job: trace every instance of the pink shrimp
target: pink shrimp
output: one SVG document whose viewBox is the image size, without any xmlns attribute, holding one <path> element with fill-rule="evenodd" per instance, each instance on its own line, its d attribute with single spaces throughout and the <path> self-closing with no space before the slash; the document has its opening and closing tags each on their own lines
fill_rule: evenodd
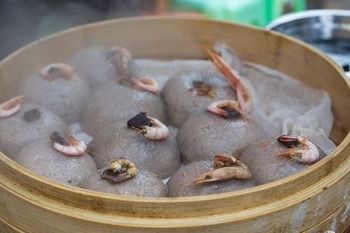
<svg viewBox="0 0 350 233">
<path fill-rule="evenodd" d="M 0 118 L 3 118 L 8 117 L 14 114 L 19 111 L 22 100 L 23 100 L 24 96 L 18 96 L 6 101 L 0 105 Z"/>
<path fill-rule="evenodd" d="M 105 170 L 101 173 L 101 178 L 105 179 L 112 183 L 118 183 L 134 177 L 137 175 L 137 170 L 136 165 L 132 162 L 126 159 L 117 159 L 109 162 L 107 169 Z"/>
<path fill-rule="evenodd" d="M 145 112 L 141 112 L 136 115 L 130 119 L 129 119 L 127 123 L 128 127 L 139 131 L 143 134 L 145 138 L 152 140 L 161 140 L 167 138 L 169 134 L 169 129 L 162 122 L 155 118 L 148 116 Z"/>
<path fill-rule="evenodd" d="M 214 165 L 214 169 L 212 169 L 208 171 L 196 178 L 193 182 L 195 184 L 206 183 L 211 182 L 222 181 L 235 178 L 238 179 L 249 179 L 251 178 L 251 174 L 247 166 L 243 163 L 238 160 L 234 157 L 228 154 L 220 153 L 215 155 Z"/>
<path fill-rule="evenodd" d="M 117 66 L 118 70 L 120 73 L 121 78 L 123 78 L 127 75 L 129 71 L 128 69 L 128 65 L 132 58 L 132 56 L 130 52 L 126 49 L 121 47 L 115 46 L 110 49 L 109 59 L 111 59 L 113 63 Z"/>
<path fill-rule="evenodd" d="M 213 113 L 225 117 L 230 118 L 243 115 L 239 105 L 237 101 L 231 100 L 221 100 L 211 103 L 207 108 L 208 110 Z"/>
<path fill-rule="evenodd" d="M 70 65 L 62 63 L 54 63 L 46 66 L 40 71 L 40 75 L 45 78 L 50 80 L 58 77 L 63 77 L 67 79 L 71 79 L 75 77 L 75 73 L 73 68 Z"/>
<path fill-rule="evenodd" d="M 160 90 L 159 84 L 152 78 L 140 78 L 142 79 L 131 78 L 131 82 L 136 86 L 140 88 L 155 94 L 159 94 Z"/>
<path fill-rule="evenodd" d="M 231 87 L 235 89 L 237 94 L 237 99 L 240 106 L 244 115 L 246 115 L 250 113 L 252 108 L 252 97 L 249 88 L 242 83 L 241 79 L 238 73 L 231 68 L 227 63 L 227 62 L 220 57 L 218 53 L 208 50 L 209 53 L 213 61 L 213 62 L 219 71 L 225 76 L 229 83 L 230 83 Z"/>
<path fill-rule="evenodd" d="M 53 147 L 57 150 L 67 155 L 78 156 L 84 154 L 87 148 L 86 144 L 82 141 L 80 141 L 72 135 L 70 134 L 67 139 L 66 139 L 61 136 L 60 136 L 58 132 L 53 132 L 50 137 L 52 142 L 53 142 Z"/>
<path fill-rule="evenodd" d="M 284 150 L 277 154 L 279 156 L 285 156 L 298 161 L 306 164 L 310 164 L 315 162 L 318 161 L 320 156 L 319 151 L 315 144 L 309 141 L 305 138 L 299 136 L 287 135 L 283 135 L 279 137 L 278 136 L 277 141 L 289 148 Z"/>
<path fill-rule="evenodd" d="M 214 163 L 214 167 L 216 168 L 232 166 L 239 166 L 245 168 L 247 168 L 248 167 L 233 156 L 229 154 L 225 153 L 219 153 L 215 155 Z"/>
<path fill-rule="evenodd" d="M 223 168 L 219 168 L 211 170 L 203 174 L 194 180 L 193 183 L 197 184 L 204 183 L 228 180 L 233 178 L 240 179 L 249 179 L 251 178 L 251 174 L 248 169 L 243 168 L 239 167 L 221 167 Z"/>
<path fill-rule="evenodd" d="M 147 126 L 149 125 L 144 126 L 143 132 L 145 137 L 148 139 L 153 140 L 161 140 L 167 138 L 169 134 L 169 130 L 162 122 L 155 118 L 148 116 L 152 123 L 152 126 Z"/>
</svg>

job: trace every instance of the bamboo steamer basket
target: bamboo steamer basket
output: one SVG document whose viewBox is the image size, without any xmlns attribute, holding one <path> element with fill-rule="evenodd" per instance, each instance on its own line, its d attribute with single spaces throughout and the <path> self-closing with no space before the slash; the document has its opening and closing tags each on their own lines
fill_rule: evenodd
<svg viewBox="0 0 350 233">
<path fill-rule="evenodd" d="M 177 198 L 147 198 L 112 195 L 82 189 L 58 183 L 35 174 L 11 160 L 4 154 L 0 154 L 0 232 L 24 232 L 28 233 L 57 232 L 113 233 L 120 232 L 301 232 L 322 232 L 329 230 L 344 232 L 350 222 L 350 143 L 349 129 L 350 125 L 350 89 L 345 76 L 340 68 L 331 60 L 310 46 L 279 33 L 233 23 L 194 18 L 162 17 L 145 17 L 113 20 L 95 23 L 74 28 L 31 43 L 12 54 L 0 63 L 0 100 L 4 101 L 17 91 L 18 85 L 28 74 L 34 73 L 48 63 L 66 61 L 75 52 L 83 48 L 97 44 L 109 46 L 117 45 L 125 47 L 131 51 L 134 57 L 143 58 L 164 58 L 168 59 L 209 58 L 205 48 L 211 48 L 216 41 L 224 41 L 235 49 L 243 60 L 259 63 L 281 71 L 312 86 L 326 90 L 331 96 L 335 121 L 331 136 L 338 146 L 333 153 L 307 169 L 289 177 L 267 184 L 243 190 L 213 195 Z"/>
</svg>

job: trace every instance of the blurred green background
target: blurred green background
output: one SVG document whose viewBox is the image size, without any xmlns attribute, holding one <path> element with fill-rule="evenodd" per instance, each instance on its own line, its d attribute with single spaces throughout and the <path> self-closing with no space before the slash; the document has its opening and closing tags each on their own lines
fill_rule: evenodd
<svg viewBox="0 0 350 233">
<path fill-rule="evenodd" d="M 238 22 L 263 27 L 274 19 L 283 14 L 291 12 L 301 11 L 306 9 L 306 0 L 288 0 L 290 1 L 282 0 L 234 0 L 236 1 L 228 0 L 202 1 L 200 0 L 171 0 L 171 8 L 175 11 L 192 11 L 200 13 L 207 17 Z"/>
</svg>

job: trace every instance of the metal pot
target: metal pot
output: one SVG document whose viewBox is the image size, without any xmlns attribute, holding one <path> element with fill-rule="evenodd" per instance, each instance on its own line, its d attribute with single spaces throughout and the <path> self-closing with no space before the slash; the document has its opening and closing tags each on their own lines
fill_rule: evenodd
<svg viewBox="0 0 350 233">
<path fill-rule="evenodd" d="M 350 11 L 346 10 L 308 10 L 302 12 L 286 14 L 278 18 L 266 26 L 266 28 L 272 30 L 280 32 L 301 40 L 314 46 L 324 52 L 340 65 L 341 65 L 346 73 L 347 77 L 350 77 Z"/>
</svg>

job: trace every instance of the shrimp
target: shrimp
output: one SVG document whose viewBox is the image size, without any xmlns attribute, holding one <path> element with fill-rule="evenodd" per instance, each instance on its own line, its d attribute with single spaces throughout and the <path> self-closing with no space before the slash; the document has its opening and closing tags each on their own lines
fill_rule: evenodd
<svg viewBox="0 0 350 233">
<path fill-rule="evenodd" d="M 195 184 L 205 183 L 218 181 L 222 181 L 232 179 L 234 178 L 239 179 L 249 179 L 251 178 L 251 174 L 247 166 L 243 163 L 238 160 L 234 157 L 228 154 L 220 153 L 215 155 L 214 165 L 214 169 L 212 169 L 208 171 L 196 178 L 193 182 Z"/>
<path fill-rule="evenodd" d="M 3 118 L 11 116 L 17 112 L 19 111 L 21 103 L 24 97 L 25 96 L 18 96 L 6 101 L 0 105 L 0 118 Z"/>
<path fill-rule="evenodd" d="M 232 118 L 243 115 L 239 105 L 237 101 L 231 100 L 220 100 L 222 101 L 217 101 L 212 103 L 207 107 L 208 111 L 213 112 L 211 113 L 217 114 L 224 117 L 228 118 Z"/>
<path fill-rule="evenodd" d="M 53 147 L 58 151 L 62 152 L 62 153 L 67 155 L 78 156 L 84 154 L 87 148 L 86 144 L 82 141 L 80 141 L 71 134 L 68 137 L 68 139 L 63 138 L 58 132 L 53 132 L 50 137 L 50 138 L 53 143 Z"/>
<path fill-rule="evenodd" d="M 249 170 L 241 167 L 221 167 L 223 168 L 219 168 L 211 170 L 203 174 L 194 180 L 193 183 L 197 184 L 204 183 L 228 180 L 233 178 L 240 179 L 249 179 L 251 178 L 251 174 Z"/>
<path fill-rule="evenodd" d="M 106 170 L 104 170 L 101 174 L 101 178 L 107 180 L 112 183 L 118 183 L 126 180 L 136 176 L 137 174 L 137 170 L 136 165 L 132 162 L 128 160 L 124 159 L 117 159 L 109 162 L 109 163 Z"/>
<path fill-rule="evenodd" d="M 69 80 L 75 77 L 75 73 L 73 67 L 70 66 L 70 65 L 62 63 L 54 63 L 46 66 L 40 71 L 40 75 L 46 79 L 50 79 L 49 80 L 59 77 L 63 77 Z"/>
<path fill-rule="evenodd" d="M 161 140 L 167 138 L 169 134 L 169 130 L 162 122 L 155 118 L 148 116 L 152 123 L 152 126 L 145 126 L 143 132 L 144 130 L 144 135 L 147 139 L 154 140 Z"/>
<path fill-rule="evenodd" d="M 159 84 L 152 78 L 140 78 L 142 79 L 131 78 L 131 83 L 140 88 L 155 94 L 159 94 L 160 90 Z"/>
<path fill-rule="evenodd" d="M 208 50 L 209 53 L 213 61 L 213 62 L 219 71 L 225 76 L 229 83 L 230 83 L 231 87 L 235 89 L 237 94 L 237 99 L 240 106 L 244 115 L 246 115 L 250 113 L 252 108 L 252 96 L 250 91 L 248 87 L 242 83 L 241 79 L 238 73 L 231 68 L 227 63 L 226 61 L 222 59 L 218 53 Z"/>
<path fill-rule="evenodd" d="M 108 60 L 112 60 L 112 63 L 116 65 L 120 74 L 121 78 L 123 78 L 129 73 L 128 66 L 129 62 L 131 61 L 132 57 L 131 53 L 126 49 L 121 47 L 115 46 L 111 48 L 107 58 Z"/>
<path fill-rule="evenodd" d="M 162 122 L 155 118 L 148 116 L 147 116 L 145 112 L 142 112 L 136 115 L 127 122 L 128 127 L 139 131 L 143 133 L 144 137 L 150 140 L 162 140 L 168 137 L 169 133 L 169 129 Z"/>
<path fill-rule="evenodd" d="M 247 169 L 248 167 L 243 163 L 237 159 L 233 156 L 229 154 L 223 153 L 219 153 L 215 155 L 214 163 L 214 167 L 217 168 L 233 166 L 239 166 Z"/>
<path fill-rule="evenodd" d="M 316 145 L 309 141 L 305 138 L 299 136 L 289 135 L 283 135 L 279 137 L 278 136 L 277 141 L 287 147 L 289 148 L 287 149 L 286 149 L 277 154 L 277 156 L 285 156 L 305 164 L 310 164 L 315 162 L 319 160 L 320 154 L 318 149 Z"/>
</svg>

